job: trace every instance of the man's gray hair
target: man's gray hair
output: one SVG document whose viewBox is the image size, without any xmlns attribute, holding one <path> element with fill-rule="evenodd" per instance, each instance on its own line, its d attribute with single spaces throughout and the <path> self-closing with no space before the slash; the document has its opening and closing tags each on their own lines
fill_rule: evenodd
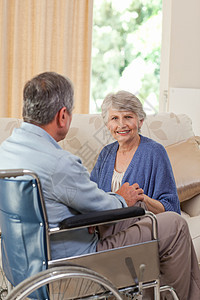
<svg viewBox="0 0 200 300">
<path fill-rule="evenodd" d="M 121 90 L 123 91 L 118 91 L 116 94 L 112 93 L 108 94 L 105 98 L 103 102 L 101 107 L 102 111 L 102 117 L 106 125 L 108 121 L 108 112 L 110 108 L 111 108 L 118 111 L 130 111 L 134 113 L 138 116 L 139 120 L 143 120 L 146 118 L 146 114 L 143 109 L 142 103 L 140 101 L 136 96 L 129 92 L 125 91 Z"/>
<path fill-rule="evenodd" d="M 45 72 L 36 76 L 25 84 L 23 94 L 23 118 L 25 122 L 36 123 L 36 124 L 45 125 L 50 123 L 54 118 L 56 114 L 61 108 L 65 107 L 70 115 L 73 109 L 74 101 L 74 91 L 72 83 L 69 79 L 57 73 L 53 72 Z"/>
</svg>

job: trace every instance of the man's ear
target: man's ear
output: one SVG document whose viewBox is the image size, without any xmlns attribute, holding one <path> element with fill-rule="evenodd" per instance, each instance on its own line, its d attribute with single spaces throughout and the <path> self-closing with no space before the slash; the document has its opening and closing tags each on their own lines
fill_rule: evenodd
<svg viewBox="0 0 200 300">
<path fill-rule="evenodd" d="M 62 127 L 61 128 L 66 126 L 66 119 L 68 114 L 67 113 L 66 107 L 62 107 L 64 108 L 61 108 L 57 114 L 57 123 L 58 127 Z"/>
</svg>

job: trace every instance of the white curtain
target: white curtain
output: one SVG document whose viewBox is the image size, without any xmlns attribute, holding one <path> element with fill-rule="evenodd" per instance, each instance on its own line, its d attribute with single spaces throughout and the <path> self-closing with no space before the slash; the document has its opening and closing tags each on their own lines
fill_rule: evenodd
<svg viewBox="0 0 200 300">
<path fill-rule="evenodd" d="M 75 113 L 88 113 L 89 109 L 90 80 L 91 62 L 92 19 L 93 7 L 93 0 L 0 0 L 0 104 L 0 117 L 17 117 L 21 118 L 22 107 L 23 89 L 25 82 L 37 74 L 46 71 L 54 71 L 70 78 L 74 84 L 75 94 Z"/>
</svg>

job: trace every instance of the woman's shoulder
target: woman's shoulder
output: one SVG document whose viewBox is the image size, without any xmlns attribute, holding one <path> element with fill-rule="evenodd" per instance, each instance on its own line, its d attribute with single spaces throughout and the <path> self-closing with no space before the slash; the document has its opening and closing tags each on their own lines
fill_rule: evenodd
<svg viewBox="0 0 200 300">
<path fill-rule="evenodd" d="M 113 149 L 117 149 L 118 147 L 118 142 L 116 141 L 114 142 L 113 142 L 109 144 L 105 145 L 101 151 L 101 153 L 103 152 L 106 153 L 104 152 L 109 152 L 113 150 Z"/>
<path fill-rule="evenodd" d="M 105 162 L 107 162 L 111 161 L 115 157 L 118 146 L 118 143 L 116 142 L 112 143 L 111 143 L 103 147 L 103 149 L 99 152 L 96 164 L 95 163 L 95 168 L 98 168 L 100 166 L 102 167 Z"/>
<path fill-rule="evenodd" d="M 152 151 L 161 152 L 166 152 L 166 151 L 163 145 L 152 139 L 144 136 L 140 135 L 141 139 L 141 145 L 142 145 L 148 149 L 148 150 L 152 149 Z"/>
</svg>

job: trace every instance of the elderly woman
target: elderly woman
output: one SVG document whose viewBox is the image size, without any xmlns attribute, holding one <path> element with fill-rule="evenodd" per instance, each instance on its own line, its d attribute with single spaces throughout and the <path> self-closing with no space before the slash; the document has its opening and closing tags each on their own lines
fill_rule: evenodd
<svg viewBox="0 0 200 300">
<path fill-rule="evenodd" d="M 171 165 L 167 153 L 162 145 L 140 134 L 141 127 L 146 116 L 141 103 L 137 97 L 130 93 L 125 91 L 120 91 L 115 94 L 111 94 L 107 95 L 102 104 L 102 116 L 107 127 L 115 140 L 117 141 L 104 147 L 99 156 L 95 166 L 91 173 L 91 180 L 97 183 L 98 187 L 107 192 L 115 192 L 119 194 L 123 189 L 123 185 L 131 184 L 135 190 L 135 199 L 136 205 L 140 205 L 154 213 L 160 213 L 166 211 L 172 211 L 180 213 L 180 203 L 178 197 L 174 178 Z"/>
</svg>

